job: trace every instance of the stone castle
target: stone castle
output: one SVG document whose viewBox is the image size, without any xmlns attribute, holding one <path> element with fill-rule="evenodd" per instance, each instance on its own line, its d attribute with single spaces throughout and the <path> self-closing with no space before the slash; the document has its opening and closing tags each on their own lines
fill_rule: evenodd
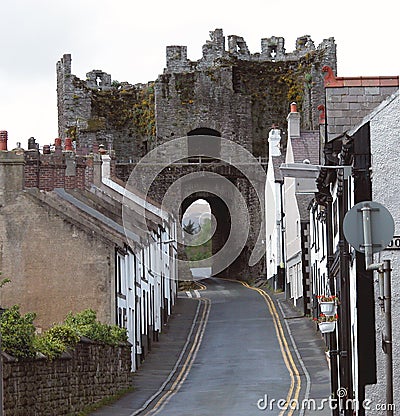
<svg viewBox="0 0 400 416">
<path fill-rule="evenodd" d="M 284 147 L 286 118 L 291 102 L 295 101 L 298 106 L 303 130 L 316 130 L 320 127 L 318 108 L 324 101 L 323 67 L 329 65 L 336 73 L 336 46 L 333 38 L 325 39 L 317 48 L 309 35 L 298 38 L 294 52 L 286 53 L 284 38 L 275 36 L 261 40 L 261 53 L 251 53 L 242 37 L 234 35 L 225 37 L 221 29 L 210 32 L 210 39 L 203 45 L 202 58 L 197 61 L 188 60 L 186 46 L 167 46 L 166 51 L 166 68 L 154 82 L 133 85 L 125 82 L 112 81 L 111 76 L 99 70 L 88 72 L 86 81 L 79 79 L 71 73 L 71 55 L 64 55 L 57 65 L 57 84 L 59 127 L 59 136 L 63 141 L 71 137 L 82 154 L 91 152 L 94 146 L 102 145 L 113 153 L 116 164 L 116 175 L 126 182 L 135 164 L 151 150 L 176 138 L 197 135 L 215 136 L 230 140 L 249 151 L 265 169 L 268 152 L 267 137 L 272 126 L 281 127 Z M 181 163 L 174 163 L 157 176 L 150 191 L 151 197 L 160 202 L 171 185 L 178 179 L 190 173 L 202 171 L 214 172 L 228 179 L 243 195 L 250 214 L 250 232 L 246 246 L 239 258 L 222 275 L 243 278 L 265 274 L 264 260 L 251 268 L 248 264 L 249 256 L 262 229 L 261 209 L 256 197 L 254 187 L 235 167 L 219 161 L 217 153 L 215 159 L 188 159 Z M 234 195 L 226 195 L 225 202 L 210 192 L 196 192 L 194 187 L 192 194 L 183 198 L 180 214 L 193 202 L 200 197 L 207 200 L 217 221 L 217 230 L 213 237 L 213 252 L 217 252 L 228 239 L 230 224 L 229 206 L 235 206 Z M 140 188 L 140 178 L 136 178 L 134 186 Z"/>
</svg>

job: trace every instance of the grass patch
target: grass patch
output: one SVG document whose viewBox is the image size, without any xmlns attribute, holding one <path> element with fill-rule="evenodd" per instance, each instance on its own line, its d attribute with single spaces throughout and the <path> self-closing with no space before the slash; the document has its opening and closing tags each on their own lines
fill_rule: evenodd
<svg viewBox="0 0 400 416">
<path fill-rule="evenodd" d="M 105 406 L 110 405 L 114 403 L 127 394 L 133 392 L 134 390 L 134 386 L 124 389 L 121 390 L 114 394 L 114 395 L 106 397 L 98 402 L 92 404 L 87 406 L 83 410 L 78 413 L 72 413 L 67 416 L 87 416 L 91 414 L 93 412 Z"/>
</svg>

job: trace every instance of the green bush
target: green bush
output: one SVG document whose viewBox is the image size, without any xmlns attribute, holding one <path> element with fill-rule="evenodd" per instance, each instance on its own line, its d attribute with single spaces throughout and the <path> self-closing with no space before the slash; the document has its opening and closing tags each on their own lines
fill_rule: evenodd
<svg viewBox="0 0 400 416">
<path fill-rule="evenodd" d="M 36 316 L 34 313 L 28 313 L 22 316 L 18 305 L 15 305 L 8 309 L 1 315 L 0 322 L 0 327 L 2 339 L 2 346 L 3 350 L 16 358 L 31 358 L 35 356 L 36 352 L 34 347 L 35 327 L 33 323 Z"/>
<path fill-rule="evenodd" d="M 125 328 L 121 328 L 115 325 L 108 325 L 97 321 L 96 312 L 91 309 L 88 309 L 74 315 L 71 313 L 66 317 L 65 323 L 76 331 L 78 335 L 86 337 L 94 341 L 101 342 L 112 345 L 116 345 L 127 340 L 127 332 Z"/>
<path fill-rule="evenodd" d="M 85 310 L 74 315 L 71 313 L 67 315 L 64 323 L 54 325 L 49 329 L 40 335 L 35 335 L 35 327 L 33 323 L 36 316 L 33 312 L 21 316 L 19 306 L 15 305 L 4 312 L 0 319 L 0 326 L 2 337 L 2 342 L 3 350 L 16 358 L 34 358 L 38 352 L 50 359 L 54 359 L 70 348 L 74 348 L 82 336 L 86 337 L 94 341 L 100 342 L 111 345 L 118 345 L 119 343 L 127 341 L 127 332 L 125 328 L 120 328 L 115 325 L 108 325 L 97 321 L 96 312 L 90 309 Z"/>
<path fill-rule="evenodd" d="M 59 356 L 69 348 L 73 348 L 78 343 L 80 338 L 76 331 L 72 328 L 65 324 L 56 324 L 48 330 L 43 333 L 43 335 L 36 336 L 34 340 L 34 344 L 36 351 L 41 353 L 51 360 Z"/>
</svg>

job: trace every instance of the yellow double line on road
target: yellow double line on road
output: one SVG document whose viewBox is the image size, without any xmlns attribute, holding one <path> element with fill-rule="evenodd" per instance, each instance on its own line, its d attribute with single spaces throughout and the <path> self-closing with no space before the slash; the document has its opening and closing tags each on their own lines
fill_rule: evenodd
<svg viewBox="0 0 400 416">
<path fill-rule="evenodd" d="M 256 291 L 262 296 L 266 303 L 272 317 L 279 345 L 284 362 L 290 374 L 291 382 L 286 399 L 286 405 L 279 414 L 282 416 L 288 411 L 287 416 L 291 416 L 296 408 L 289 405 L 292 403 L 298 403 L 298 400 L 301 388 L 301 377 L 293 358 L 281 324 L 279 315 L 272 299 L 264 290 L 250 286 L 248 283 L 230 279 L 220 279 L 231 281 L 236 283 L 240 283 L 247 288 Z M 153 416 L 159 413 L 179 390 L 185 381 L 191 369 L 202 341 L 209 317 L 211 305 L 210 299 L 206 298 L 202 298 L 198 301 L 204 302 L 204 306 L 198 329 L 194 339 L 193 344 L 186 358 L 185 362 L 171 387 L 163 395 L 157 402 L 151 410 L 144 414 L 144 416 Z M 200 290 L 207 289 L 204 284 Z"/>
<path fill-rule="evenodd" d="M 295 410 L 295 406 L 290 406 L 291 403 L 296 404 L 298 403 L 299 396 L 301 388 L 301 379 L 299 371 L 294 361 L 280 321 L 280 319 L 274 303 L 270 296 L 262 289 L 253 287 L 246 282 L 239 282 L 244 286 L 249 289 L 256 291 L 263 297 L 268 307 L 270 313 L 272 317 L 277 337 L 285 364 L 290 374 L 291 382 L 289 390 L 287 395 L 285 408 L 280 413 L 281 416 L 289 409 L 287 416 L 291 416 Z"/>
<path fill-rule="evenodd" d="M 191 348 L 181 369 L 171 387 L 167 390 L 150 411 L 144 414 L 144 416 L 152 415 L 153 416 L 159 413 L 166 405 L 169 401 L 179 390 L 185 381 L 195 360 L 196 356 L 201 344 L 209 317 L 211 305 L 210 299 L 206 298 L 202 298 L 198 300 L 204 303 L 202 315 L 199 322 L 199 326 L 197 331 Z"/>
</svg>

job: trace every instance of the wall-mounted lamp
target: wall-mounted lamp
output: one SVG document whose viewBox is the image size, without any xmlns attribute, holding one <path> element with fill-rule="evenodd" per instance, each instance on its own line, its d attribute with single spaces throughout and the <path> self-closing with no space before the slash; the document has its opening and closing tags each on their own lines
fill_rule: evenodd
<svg viewBox="0 0 400 416">
<path fill-rule="evenodd" d="M 284 177 L 297 178 L 305 178 L 316 179 L 319 175 L 321 169 L 334 169 L 336 170 L 343 169 L 344 179 L 348 179 L 351 175 L 352 171 L 352 166 L 344 166 L 336 165 L 338 166 L 320 165 L 315 165 L 308 163 L 284 163 L 280 165 L 280 171 Z"/>
</svg>

